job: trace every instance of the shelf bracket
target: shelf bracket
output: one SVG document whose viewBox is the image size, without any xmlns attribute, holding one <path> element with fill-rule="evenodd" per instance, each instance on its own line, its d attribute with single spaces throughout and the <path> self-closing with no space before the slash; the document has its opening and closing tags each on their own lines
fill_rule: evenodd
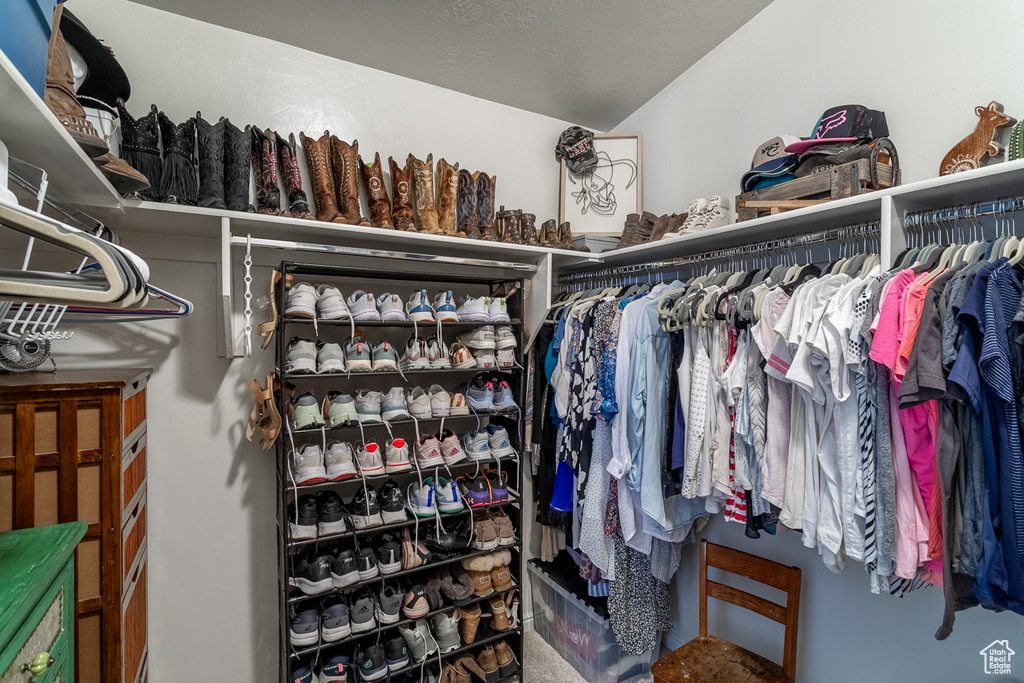
<svg viewBox="0 0 1024 683">
<path fill-rule="evenodd" d="M 221 320 L 221 344 L 217 355 L 231 359 L 236 357 L 233 302 L 232 283 L 233 278 L 232 257 L 232 238 L 230 217 L 221 217 L 221 258 L 218 264 L 218 277 L 220 285 Z"/>
</svg>

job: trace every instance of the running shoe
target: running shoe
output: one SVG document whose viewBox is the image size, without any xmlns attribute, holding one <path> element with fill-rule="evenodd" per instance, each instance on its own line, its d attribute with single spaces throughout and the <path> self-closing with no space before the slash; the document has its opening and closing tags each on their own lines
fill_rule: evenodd
<svg viewBox="0 0 1024 683">
<path fill-rule="evenodd" d="M 499 349 L 515 348 L 518 344 L 517 339 L 512 327 L 506 325 L 496 326 L 495 333 L 495 349 Z"/>
<path fill-rule="evenodd" d="M 325 398 L 323 408 L 323 417 L 327 426 L 331 428 L 356 424 L 358 419 L 355 402 L 351 395 L 335 391 L 330 391 Z"/>
<path fill-rule="evenodd" d="M 441 465 L 444 461 L 442 452 L 439 440 L 434 435 L 421 435 L 419 440 L 416 445 L 416 459 L 420 468 L 432 467 Z"/>
<path fill-rule="evenodd" d="M 381 321 L 381 316 L 376 307 L 373 294 L 361 290 L 357 290 L 348 297 L 347 303 L 348 307 L 351 312 L 351 317 L 356 321 Z"/>
<path fill-rule="evenodd" d="M 319 318 L 325 320 L 334 320 L 351 317 L 350 313 L 345 301 L 344 297 L 338 289 L 332 285 L 324 284 L 317 287 L 316 291 L 318 296 L 316 307 Z"/>
<path fill-rule="evenodd" d="M 457 392 L 452 394 L 449 412 L 449 416 L 468 416 L 470 412 L 464 393 Z"/>
<path fill-rule="evenodd" d="M 355 671 L 350 668 L 349 657 L 343 654 L 333 654 L 327 655 L 325 652 L 325 658 L 321 667 L 319 678 L 315 683 L 350 683 L 354 678 L 349 678 L 348 671 Z"/>
<path fill-rule="evenodd" d="M 297 503 L 290 503 L 287 507 L 289 530 L 289 538 L 294 540 L 305 539 L 316 539 L 318 534 L 316 498 L 311 495 L 303 495 L 298 498 Z"/>
<path fill-rule="evenodd" d="M 486 426 L 484 432 L 480 433 L 481 438 L 486 436 L 489 452 L 496 457 L 506 457 L 513 456 L 517 453 L 512 446 L 507 430 L 503 426 L 492 423 Z"/>
<path fill-rule="evenodd" d="M 518 406 L 514 401 L 511 389 L 509 385 L 506 381 L 501 381 L 494 390 L 494 397 L 493 399 L 494 409 L 500 412 L 518 411 Z"/>
<path fill-rule="evenodd" d="M 299 396 L 293 398 L 289 407 L 293 430 L 299 430 L 323 426 L 325 423 L 319 403 L 311 392 L 307 392 Z"/>
<path fill-rule="evenodd" d="M 476 365 L 478 368 L 485 369 L 494 369 L 497 364 L 496 358 L 493 351 L 486 349 L 479 349 L 474 352 Z"/>
<path fill-rule="evenodd" d="M 467 346 L 457 342 L 451 346 L 450 360 L 450 364 L 453 369 L 466 369 L 476 367 L 476 360 Z"/>
<path fill-rule="evenodd" d="M 381 416 L 384 422 L 390 422 L 394 420 L 408 420 L 410 416 L 406 406 L 406 398 L 404 388 L 397 386 L 392 388 L 382 397 L 382 409 Z"/>
<path fill-rule="evenodd" d="M 381 414 L 382 393 L 375 391 L 359 390 L 356 395 L 355 400 L 357 419 L 359 423 L 367 424 L 372 423 L 382 423 Z"/>
<path fill-rule="evenodd" d="M 501 349 L 496 352 L 496 364 L 499 369 L 511 369 L 516 367 L 516 362 L 514 350 L 510 348 L 506 349 Z"/>
<path fill-rule="evenodd" d="M 507 310 L 507 303 L 505 298 L 500 297 L 490 298 L 488 305 L 488 318 L 489 322 L 502 322 L 507 323 L 511 321 Z"/>
<path fill-rule="evenodd" d="M 457 309 L 457 314 L 460 321 L 467 321 L 488 322 L 490 319 L 488 311 L 489 297 L 467 297 Z"/>
<path fill-rule="evenodd" d="M 383 341 L 372 349 L 372 360 L 371 367 L 373 372 L 382 371 L 397 371 L 398 357 L 392 346 L 387 341 Z"/>
<path fill-rule="evenodd" d="M 425 343 L 417 337 L 413 337 L 408 340 L 406 348 L 401 360 L 401 366 L 403 370 L 425 370 L 430 368 L 430 362 Z"/>
<path fill-rule="evenodd" d="M 285 361 L 285 374 L 316 373 L 317 369 L 316 365 L 317 349 L 315 342 L 295 337 L 290 340 L 287 347 Z"/>
<path fill-rule="evenodd" d="M 325 491 L 318 494 L 316 498 L 317 513 L 321 535 L 339 534 L 347 532 L 345 521 L 347 512 L 339 495 L 333 491 Z"/>
<path fill-rule="evenodd" d="M 289 578 L 289 585 L 297 588 L 307 595 L 317 595 L 331 590 L 334 586 L 331 573 L 331 560 L 328 554 L 316 555 L 316 546 L 311 546 L 305 551 L 290 557 L 291 572 Z"/>
<path fill-rule="evenodd" d="M 316 345 L 316 371 L 318 374 L 341 373 L 346 371 L 345 356 L 344 352 L 340 344 L 335 342 L 318 342 Z"/>
<path fill-rule="evenodd" d="M 417 386 L 406 391 L 406 403 L 408 411 L 411 417 L 418 419 L 429 419 L 432 415 L 430 397 L 422 388 Z"/>
<path fill-rule="evenodd" d="M 378 596 L 378 609 L 377 616 L 381 624 L 388 625 L 397 623 L 401 618 L 401 608 L 404 597 L 404 593 L 394 581 L 386 581 L 383 586 Z M 398 567 L 395 571 L 400 570 L 400 559 L 397 559 Z"/>
<path fill-rule="evenodd" d="M 384 467 L 381 456 L 381 452 L 378 444 L 374 442 L 365 443 L 357 442 L 355 450 L 355 458 L 361 476 L 376 476 L 384 473 Z"/>
<path fill-rule="evenodd" d="M 412 467 L 409 457 L 410 448 L 408 442 L 402 438 L 395 438 L 386 442 L 385 451 L 385 472 L 388 474 L 395 474 L 410 471 Z"/>
<path fill-rule="evenodd" d="M 451 364 L 447 349 L 443 343 L 439 341 L 437 337 L 432 336 L 426 341 L 427 355 L 429 363 L 431 369 L 451 369 Z"/>
<path fill-rule="evenodd" d="M 442 454 L 444 461 L 447 466 L 452 466 L 466 459 L 466 453 L 462 448 L 457 435 L 452 430 L 445 430 L 440 440 Z"/>
<path fill-rule="evenodd" d="M 407 317 L 403 309 L 403 303 L 401 298 L 398 294 L 385 293 L 378 296 L 376 302 L 376 306 L 382 321 L 388 322 L 395 321 L 406 321 Z"/>
<path fill-rule="evenodd" d="M 486 380 L 486 378 L 478 375 L 469 385 L 466 394 L 467 401 L 471 409 L 476 412 L 494 412 L 494 389 L 492 384 Z"/>
<path fill-rule="evenodd" d="M 389 479 L 381 488 L 378 495 L 378 499 L 381 510 L 382 521 L 386 524 L 398 523 L 406 521 L 405 506 L 405 500 L 401 488 L 393 479 Z M 400 558 L 400 547 L 399 549 L 399 560 Z"/>
<path fill-rule="evenodd" d="M 471 349 L 488 349 L 492 350 L 496 348 L 496 340 L 494 327 L 490 325 L 485 325 L 474 330 L 468 334 L 460 336 L 457 341 Z"/>
<path fill-rule="evenodd" d="M 407 505 L 410 511 L 417 517 L 429 517 L 434 515 L 436 510 L 435 505 L 435 494 L 432 479 L 429 478 L 422 481 L 420 485 L 411 484 L 409 493 L 407 497 Z"/>
<path fill-rule="evenodd" d="M 432 384 L 429 389 L 431 412 L 433 418 L 445 417 L 449 415 L 451 401 L 451 397 L 439 384 Z"/>
<path fill-rule="evenodd" d="M 357 337 L 349 340 L 345 346 L 345 359 L 346 367 L 349 372 L 372 372 L 371 347 L 361 336 Z"/>
<path fill-rule="evenodd" d="M 470 459 L 476 461 L 485 461 L 490 459 L 491 454 L 489 446 L 489 434 L 485 431 L 476 431 L 466 432 L 463 437 L 463 446 Z"/>
<path fill-rule="evenodd" d="M 435 504 L 438 510 L 442 513 L 454 513 L 462 511 L 464 508 L 461 495 L 460 495 L 457 484 L 454 480 L 450 481 L 442 477 L 438 477 L 436 482 L 432 482 L 435 494 Z"/>
<path fill-rule="evenodd" d="M 383 523 L 376 492 L 373 488 L 364 485 L 359 487 L 352 501 L 349 505 L 349 509 L 353 525 L 357 531 L 382 525 Z"/>
<path fill-rule="evenodd" d="M 457 322 L 459 319 L 453 293 L 450 291 L 439 291 L 436 295 L 433 302 L 433 309 L 438 320 L 442 322 Z"/>
<path fill-rule="evenodd" d="M 316 314 L 316 306 L 318 295 L 312 284 L 301 282 L 295 284 L 289 289 L 284 314 L 286 317 L 315 318 Z"/>
<path fill-rule="evenodd" d="M 305 444 L 297 450 L 291 451 L 290 455 L 292 459 L 291 468 L 291 478 L 296 485 L 301 486 L 323 482 L 328 479 L 324 465 L 324 459 L 319 445 L 313 444 Z"/>
<path fill-rule="evenodd" d="M 418 290 L 411 295 L 405 307 L 406 312 L 410 320 L 422 322 L 435 322 L 433 310 L 431 307 L 427 292 L 426 290 Z"/>
<path fill-rule="evenodd" d="M 350 636 L 351 631 L 348 606 L 342 595 L 333 595 L 323 599 L 324 601 L 321 611 L 321 633 L 323 641 L 327 643 L 336 642 Z M 342 677 L 334 679 L 345 683 L 344 672 L 342 669 Z M 347 667 L 347 656 L 344 661 Z"/>
</svg>

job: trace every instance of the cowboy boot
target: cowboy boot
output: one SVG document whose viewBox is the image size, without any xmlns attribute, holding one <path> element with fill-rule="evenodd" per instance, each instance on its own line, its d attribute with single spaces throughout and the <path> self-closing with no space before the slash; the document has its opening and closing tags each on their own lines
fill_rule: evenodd
<svg viewBox="0 0 1024 683">
<path fill-rule="evenodd" d="M 636 235 L 640 217 L 639 214 L 633 213 L 628 214 L 624 223 L 624 228 L 619 241 L 615 248 L 617 249 L 631 246 L 635 243 Z"/>
<path fill-rule="evenodd" d="M 195 205 L 198 199 L 198 180 L 193 159 L 193 152 L 195 145 L 195 119 L 191 118 L 176 126 L 163 112 L 159 112 L 158 118 L 164 145 L 164 163 L 158 192 L 164 202 L 172 204 Z"/>
<path fill-rule="evenodd" d="M 450 165 L 443 158 L 438 160 L 436 167 L 437 201 L 438 226 L 444 235 L 455 236 L 465 237 L 465 234 L 458 234 L 457 205 L 459 181 L 459 164 Z"/>
<path fill-rule="evenodd" d="M 280 190 L 277 180 L 277 159 L 276 138 L 270 130 L 263 131 L 254 126 L 251 129 L 251 158 L 256 190 L 256 204 L 257 212 L 264 214 L 275 215 L 281 215 L 280 200 Z"/>
<path fill-rule="evenodd" d="M 520 231 L 520 222 L 519 213 L 515 211 L 505 211 L 503 234 L 499 242 L 521 245 L 525 242 Z"/>
<path fill-rule="evenodd" d="M 494 209 L 496 177 L 492 177 L 483 172 L 477 172 L 473 174 L 476 183 L 477 195 L 477 219 L 481 234 L 481 239 L 488 241 L 497 241 L 494 223 L 495 213 Z"/>
<path fill-rule="evenodd" d="M 240 129 L 225 118 L 225 201 L 228 209 L 233 211 L 250 212 L 255 212 L 255 208 L 249 203 L 250 186 L 251 136 L 250 131 Z"/>
<path fill-rule="evenodd" d="M 197 111 L 196 118 L 196 135 L 198 143 L 199 175 L 199 186 L 197 200 L 197 206 L 208 208 L 226 209 L 224 177 L 225 165 L 224 133 L 225 123 L 223 119 L 214 124 L 210 124 L 201 117 L 201 113 Z"/>
<path fill-rule="evenodd" d="M 361 158 L 357 156 L 358 162 L 367 191 L 371 217 L 371 221 L 374 227 L 389 229 L 394 229 L 391 214 L 391 204 L 385 187 L 382 168 L 379 153 L 375 153 L 374 163 L 370 164 L 365 164 Z"/>
<path fill-rule="evenodd" d="M 358 141 L 354 140 L 352 144 L 347 143 L 332 135 L 330 140 L 331 160 L 331 169 L 334 176 L 334 184 L 339 210 L 344 217 L 345 223 L 355 226 L 371 226 L 370 221 L 361 215 L 360 210 L 358 177 L 357 173 L 358 155 Z"/>
<path fill-rule="evenodd" d="M 540 245 L 546 248 L 561 248 L 556 221 L 555 219 L 549 219 L 543 223 L 541 228 Z"/>
<path fill-rule="evenodd" d="M 389 156 L 389 165 L 391 173 L 392 196 L 393 200 L 392 217 L 394 226 L 398 230 L 416 232 L 416 227 L 413 213 L 412 200 L 412 172 L 408 160 L 404 167 L 399 167 L 393 158 Z"/>
<path fill-rule="evenodd" d="M 481 235 L 479 230 L 477 216 L 477 202 L 476 179 L 467 169 L 461 169 L 458 174 L 458 220 L 459 232 L 464 234 L 468 239 L 479 239 Z"/>
<path fill-rule="evenodd" d="M 415 195 L 416 215 L 420 232 L 431 234 L 441 234 L 434 198 L 433 167 L 432 154 L 429 154 L 425 161 L 420 161 L 410 154 L 408 160 L 411 165 L 414 179 L 413 190 Z"/>
<path fill-rule="evenodd" d="M 331 165 L 330 142 L 330 133 L 326 130 L 324 135 L 318 140 L 305 136 L 304 132 L 300 132 L 300 139 L 307 158 L 307 164 L 310 174 L 317 220 L 327 222 L 345 223 L 345 221 L 338 208 Z"/>
<path fill-rule="evenodd" d="M 159 132 L 156 105 L 151 105 L 150 113 L 138 119 L 132 118 L 125 107 L 123 100 L 119 99 L 116 104 L 121 125 L 122 142 L 120 148 L 122 158 L 145 177 L 151 188 L 139 192 L 138 196 L 145 200 L 159 201 L 159 184 L 162 174 L 162 162 L 159 149 Z"/>
<path fill-rule="evenodd" d="M 109 146 L 98 134 L 91 122 L 87 120 L 85 112 L 75 94 L 72 66 L 64 36 L 59 28 L 63 5 L 57 5 L 53 17 L 53 28 L 48 47 L 47 64 L 44 95 L 44 103 L 57 118 L 75 141 L 79 144 L 90 158 L 102 156 L 109 152 Z"/>
<path fill-rule="evenodd" d="M 530 246 L 539 246 L 535 224 L 536 215 L 529 213 L 523 213 L 520 218 L 519 225 L 523 239 L 523 243 Z"/>
<path fill-rule="evenodd" d="M 559 228 L 559 239 L 564 249 L 585 252 L 591 252 L 590 248 L 585 246 L 577 246 L 574 241 L 571 231 L 570 224 L 567 220 Z"/>
<path fill-rule="evenodd" d="M 281 178 L 289 201 L 289 205 L 286 211 L 282 211 L 281 215 L 307 219 L 311 218 L 307 197 L 302 188 L 301 176 L 295 151 L 295 139 L 294 134 L 289 134 L 289 140 L 285 141 L 276 131 L 274 135 L 278 152 Z"/>
</svg>

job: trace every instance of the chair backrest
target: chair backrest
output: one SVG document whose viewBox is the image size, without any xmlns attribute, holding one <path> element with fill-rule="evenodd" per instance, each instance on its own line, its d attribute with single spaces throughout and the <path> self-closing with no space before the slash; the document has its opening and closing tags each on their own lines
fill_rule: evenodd
<svg viewBox="0 0 1024 683">
<path fill-rule="evenodd" d="M 699 619 L 699 633 L 701 638 L 707 638 L 707 598 L 711 597 L 728 602 L 783 624 L 785 629 L 783 669 L 790 682 L 795 680 L 797 626 L 801 575 L 800 568 L 785 565 L 747 553 L 712 543 L 702 538 L 701 543 Z M 773 587 L 788 594 L 785 606 L 721 583 L 708 580 L 706 569 L 711 566 Z"/>
</svg>

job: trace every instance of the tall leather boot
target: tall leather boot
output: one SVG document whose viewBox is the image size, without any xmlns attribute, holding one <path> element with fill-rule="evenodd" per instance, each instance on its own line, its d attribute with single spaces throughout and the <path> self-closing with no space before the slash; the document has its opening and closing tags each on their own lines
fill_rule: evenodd
<svg viewBox="0 0 1024 683">
<path fill-rule="evenodd" d="M 309 209 L 308 200 L 302 186 L 301 176 L 295 151 L 295 139 L 294 134 L 290 133 L 288 142 L 275 132 L 274 135 L 278 152 L 281 178 L 289 203 L 287 209 L 283 211 L 281 215 L 307 219 L 312 218 Z"/>
<path fill-rule="evenodd" d="M 330 133 L 326 131 L 318 140 L 305 136 L 304 132 L 300 132 L 300 138 L 307 160 L 307 164 L 310 174 L 317 220 L 327 222 L 345 223 L 344 218 L 338 208 L 331 165 L 330 138 Z"/>
<path fill-rule="evenodd" d="M 535 224 L 536 215 L 529 213 L 524 213 L 520 216 L 519 225 L 523 239 L 523 243 L 530 246 L 539 246 Z"/>
<path fill-rule="evenodd" d="M 468 239 L 480 239 L 481 235 L 479 229 L 477 214 L 477 200 L 476 177 L 466 169 L 461 169 L 458 174 L 458 224 L 460 233 L 464 233 Z"/>
<path fill-rule="evenodd" d="M 229 210 L 247 212 L 255 212 L 255 208 L 249 203 L 250 187 L 251 138 L 250 131 L 240 129 L 225 118 L 225 202 Z"/>
<path fill-rule="evenodd" d="M 201 117 L 201 112 L 197 112 L 195 119 L 199 167 L 199 185 L 197 201 L 198 206 L 208 208 L 226 209 L 225 194 L 225 160 L 224 137 L 225 122 L 223 118 L 215 124 L 210 124 Z"/>
<path fill-rule="evenodd" d="M 195 119 L 191 118 L 176 126 L 163 112 L 159 112 L 158 116 L 164 147 L 164 160 L 159 190 L 159 194 L 164 202 L 172 204 L 195 205 L 198 199 L 198 180 L 193 159 L 193 152 L 195 145 Z"/>
<path fill-rule="evenodd" d="M 443 234 L 450 236 L 457 236 L 464 237 L 466 234 L 459 234 L 457 215 L 457 204 L 459 181 L 459 164 L 449 165 L 444 158 L 438 160 L 436 167 L 437 200 L 436 204 L 439 228 Z"/>
<path fill-rule="evenodd" d="M 365 164 L 361 157 L 357 157 L 358 162 L 367 191 L 372 225 L 379 228 L 388 229 L 394 229 L 391 213 L 391 204 L 385 187 L 382 166 L 379 153 L 375 153 L 373 164 Z"/>
<path fill-rule="evenodd" d="M 135 120 L 125 108 L 123 100 L 119 99 L 116 104 L 121 127 L 122 140 L 120 151 L 122 158 L 131 166 L 145 176 L 150 185 L 150 188 L 137 192 L 140 198 L 153 201 L 159 201 L 159 184 L 162 174 L 162 161 L 159 149 L 159 131 L 156 106 L 152 105 L 149 113 Z"/>
<path fill-rule="evenodd" d="M 358 140 L 350 144 L 332 135 L 330 140 L 331 158 L 331 168 L 334 178 L 334 184 L 338 207 L 348 225 L 370 227 L 371 222 L 360 214 L 358 172 L 357 168 L 358 160 Z"/>
<path fill-rule="evenodd" d="M 473 174 L 476 180 L 477 198 L 477 218 L 481 234 L 481 239 L 488 241 L 496 241 L 497 237 L 494 224 L 495 214 L 494 210 L 496 177 L 492 177 L 483 172 L 477 172 Z"/>
<path fill-rule="evenodd" d="M 432 153 L 428 155 L 425 161 L 420 161 L 410 153 L 408 160 L 413 172 L 413 190 L 415 198 L 416 215 L 419 231 L 430 234 L 441 234 L 434 198 L 433 165 Z"/>
<path fill-rule="evenodd" d="M 500 242 L 520 245 L 524 243 L 522 235 L 520 231 L 520 217 L 518 211 L 506 211 L 505 216 L 503 233 Z"/>
<path fill-rule="evenodd" d="M 412 171 L 408 159 L 404 167 L 399 167 L 393 158 L 389 156 L 389 165 L 391 174 L 392 196 L 393 201 L 392 214 L 393 224 L 397 230 L 416 232 L 416 227 L 413 211 L 412 188 Z"/>
<path fill-rule="evenodd" d="M 542 223 L 540 245 L 546 248 L 561 248 L 556 220 L 550 219 Z"/>
<path fill-rule="evenodd" d="M 571 230 L 570 224 L 567 220 L 559 226 L 559 239 L 564 249 L 585 252 L 591 252 L 590 248 L 585 246 L 580 247 L 575 244 Z"/>
<path fill-rule="evenodd" d="M 278 185 L 276 137 L 270 130 L 264 131 L 255 126 L 251 126 L 251 156 L 253 173 L 256 190 L 256 208 L 258 213 L 273 215 L 281 215 L 280 198 L 280 189 Z"/>
</svg>

